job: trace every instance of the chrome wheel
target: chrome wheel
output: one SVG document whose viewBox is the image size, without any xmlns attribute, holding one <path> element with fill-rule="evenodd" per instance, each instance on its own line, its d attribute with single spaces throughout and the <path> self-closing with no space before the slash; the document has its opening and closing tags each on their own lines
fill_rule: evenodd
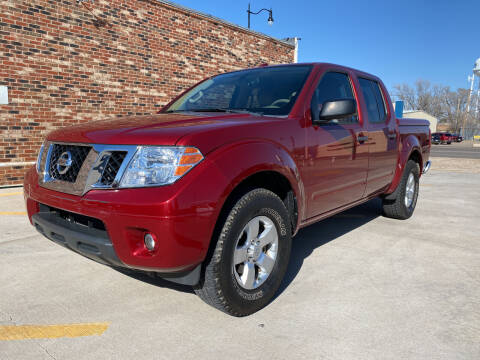
<svg viewBox="0 0 480 360">
<path fill-rule="evenodd" d="M 414 199 L 416 185 L 415 182 L 415 178 L 413 173 L 410 173 L 408 177 L 406 185 L 405 198 L 405 205 L 408 209 L 412 204 Z"/>
<path fill-rule="evenodd" d="M 263 216 L 257 216 L 247 223 L 241 233 L 237 241 L 234 252 L 233 261 L 233 271 L 237 281 L 240 286 L 248 290 L 255 289 L 264 283 L 271 273 L 274 267 L 276 261 L 278 249 L 278 235 L 276 227 L 272 221 L 267 217 Z"/>
</svg>

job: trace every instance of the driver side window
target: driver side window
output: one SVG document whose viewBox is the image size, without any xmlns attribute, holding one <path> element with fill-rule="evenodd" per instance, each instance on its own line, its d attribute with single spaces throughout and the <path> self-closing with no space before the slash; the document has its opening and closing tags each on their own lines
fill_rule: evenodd
<svg viewBox="0 0 480 360">
<path fill-rule="evenodd" d="M 350 80 L 347 74 L 335 72 L 327 72 L 322 77 L 313 95 L 311 103 L 312 120 L 318 120 L 320 112 L 324 103 L 328 101 L 344 99 L 355 99 L 354 97 Z M 350 116 L 352 117 L 331 120 L 330 123 L 354 123 L 358 122 L 358 116 L 356 115 Z"/>
</svg>

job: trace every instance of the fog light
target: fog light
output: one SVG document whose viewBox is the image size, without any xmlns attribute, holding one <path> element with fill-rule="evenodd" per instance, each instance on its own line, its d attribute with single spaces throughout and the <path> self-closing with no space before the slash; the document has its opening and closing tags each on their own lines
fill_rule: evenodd
<svg viewBox="0 0 480 360">
<path fill-rule="evenodd" d="M 156 243 L 154 238 L 152 234 L 147 233 L 144 237 L 144 243 L 146 247 L 149 251 L 153 251 L 155 248 Z"/>
</svg>

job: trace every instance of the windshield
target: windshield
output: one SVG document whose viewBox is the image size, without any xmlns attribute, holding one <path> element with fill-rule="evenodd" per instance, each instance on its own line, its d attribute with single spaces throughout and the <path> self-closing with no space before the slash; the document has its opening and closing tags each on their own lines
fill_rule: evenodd
<svg viewBox="0 0 480 360">
<path fill-rule="evenodd" d="M 243 111 L 259 113 L 267 115 L 288 115 L 292 108 L 311 70 L 311 66 L 301 65 L 291 65 L 293 66 L 270 67 L 253 69 L 218 75 L 201 83 L 186 93 L 164 111 L 168 112 L 199 111 Z"/>
</svg>

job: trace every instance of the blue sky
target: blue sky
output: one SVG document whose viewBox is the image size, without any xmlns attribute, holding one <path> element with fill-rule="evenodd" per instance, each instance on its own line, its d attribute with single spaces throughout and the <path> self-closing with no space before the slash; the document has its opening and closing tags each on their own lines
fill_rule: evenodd
<svg viewBox="0 0 480 360">
<path fill-rule="evenodd" d="M 267 23 L 268 13 L 252 16 L 252 29 L 277 38 L 298 36 L 302 38 L 299 49 L 299 62 L 319 61 L 336 63 L 353 67 L 376 75 L 382 78 L 390 90 L 395 84 L 404 83 L 412 84 L 418 79 L 428 80 L 434 84 L 449 85 L 452 89 L 468 87 L 467 77 L 471 72 L 475 60 L 480 57 L 480 0 L 439 0 L 419 1 L 359 0 L 355 1 L 327 0 L 250 0 L 253 12 L 265 7 L 273 9 L 274 24 L 270 27 Z M 175 0 L 174 2 L 246 27 L 248 1 L 204 0 Z"/>
</svg>

